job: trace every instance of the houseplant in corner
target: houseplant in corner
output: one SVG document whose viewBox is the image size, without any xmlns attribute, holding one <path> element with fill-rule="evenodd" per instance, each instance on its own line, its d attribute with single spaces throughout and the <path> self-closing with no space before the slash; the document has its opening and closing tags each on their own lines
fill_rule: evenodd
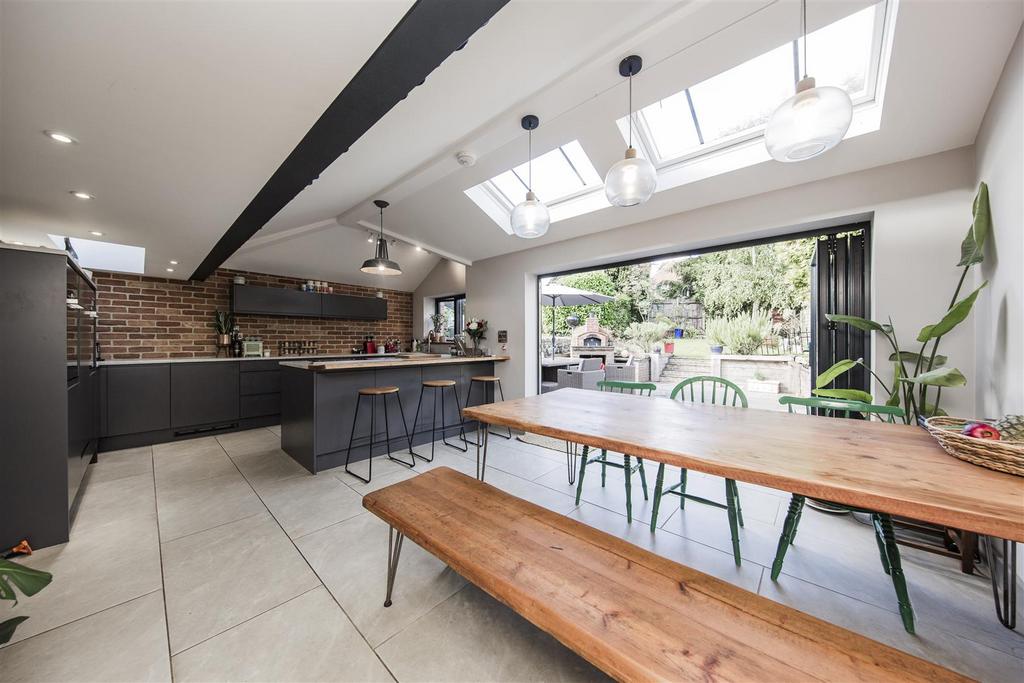
<svg viewBox="0 0 1024 683">
<path fill-rule="evenodd" d="M 0 600 L 13 601 L 16 606 L 18 599 L 17 590 L 29 597 L 35 595 L 51 582 L 52 577 L 50 573 L 26 567 L 4 558 L 0 558 Z M 0 645 L 9 642 L 18 626 L 29 617 L 19 616 L 0 621 Z"/>
<path fill-rule="evenodd" d="M 882 323 L 854 316 L 827 314 L 828 321 L 849 325 L 863 331 L 882 335 L 891 350 L 889 358 L 893 368 L 893 377 L 888 383 L 860 359 L 843 359 L 817 376 L 814 394 L 819 396 L 873 402 L 872 394 L 861 390 L 827 388 L 834 380 L 858 365 L 865 366 L 888 396 L 886 405 L 903 407 L 905 414 L 904 421 L 909 424 L 920 422 L 929 417 L 946 414 L 939 406 L 943 389 L 966 385 L 966 378 L 957 367 L 947 367 L 947 357 L 937 353 L 942 338 L 967 318 L 981 290 L 987 285 L 987 280 L 965 297 L 959 298 L 970 267 L 983 262 L 983 248 L 989 232 L 991 220 L 988 189 L 986 183 L 981 183 L 973 204 L 973 221 L 961 245 L 961 257 L 957 265 L 962 271 L 948 308 L 938 322 L 922 327 L 915 340 L 921 345 L 914 352 L 901 344 L 892 320 Z"/>
</svg>

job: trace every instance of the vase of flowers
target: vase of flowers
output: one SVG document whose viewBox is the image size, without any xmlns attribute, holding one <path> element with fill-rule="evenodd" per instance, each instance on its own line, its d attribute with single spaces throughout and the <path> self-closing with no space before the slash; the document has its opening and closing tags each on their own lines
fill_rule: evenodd
<svg viewBox="0 0 1024 683">
<path fill-rule="evenodd" d="M 480 340 L 485 339 L 485 332 L 487 328 L 487 321 L 482 319 L 472 318 L 465 324 L 465 333 L 472 340 L 473 346 L 473 355 L 476 356 L 480 355 L 479 350 L 479 344 Z"/>
</svg>

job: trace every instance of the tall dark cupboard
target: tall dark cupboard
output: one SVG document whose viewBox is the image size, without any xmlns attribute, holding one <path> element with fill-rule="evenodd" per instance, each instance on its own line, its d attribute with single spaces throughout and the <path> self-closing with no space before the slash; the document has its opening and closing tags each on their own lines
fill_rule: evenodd
<svg viewBox="0 0 1024 683">
<path fill-rule="evenodd" d="M 34 549 L 65 542 L 69 537 L 70 513 L 81 489 L 88 464 L 96 454 L 99 432 L 99 376 L 96 354 L 96 287 L 85 273 L 61 251 L 0 245 L 0 387 L 0 519 L 0 547 L 10 547 L 26 538 Z"/>
</svg>

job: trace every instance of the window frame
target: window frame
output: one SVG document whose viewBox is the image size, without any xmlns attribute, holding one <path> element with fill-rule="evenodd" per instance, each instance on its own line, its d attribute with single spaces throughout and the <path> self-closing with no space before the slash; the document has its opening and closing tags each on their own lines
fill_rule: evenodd
<svg viewBox="0 0 1024 683">
<path fill-rule="evenodd" d="M 440 314 L 443 303 L 453 303 L 454 319 L 453 323 L 456 335 L 462 332 L 465 326 L 465 302 L 466 296 L 465 293 L 436 298 L 434 302 L 434 314 Z M 445 341 L 452 341 L 455 339 L 446 337 Z"/>
</svg>

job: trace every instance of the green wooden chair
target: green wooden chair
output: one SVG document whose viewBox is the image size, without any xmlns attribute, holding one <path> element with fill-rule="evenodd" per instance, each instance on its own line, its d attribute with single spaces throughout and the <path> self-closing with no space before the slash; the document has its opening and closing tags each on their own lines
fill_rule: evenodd
<svg viewBox="0 0 1024 683">
<path fill-rule="evenodd" d="M 907 632 L 914 634 L 914 615 L 901 565 L 900 554 L 895 539 L 890 515 L 865 509 L 851 508 L 855 511 L 870 514 L 883 570 L 891 577 L 897 597 L 902 621 Z M 794 412 L 794 406 L 802 406 L 809 415 L 816 409 L 821 416 L 850 418 L 859 413 L 865 419 L 877 418 L 892 423 L 904 416 L 904 410 L 896 406 L 878 405 L 850 400 L 826 398 L 782 396 L 779 400 L 780 404 L 786 405 L 790 413 Z M 805 496 L 793 494 L 788 509 L 771 572 L 772 581 L 778 580 L 787 550 L 793 544 L 806 499 Z"/>
<path fill-rule="evenodd" d="M 733 479 L 725 479 L 725 504 L 687 493 L 687 469 L 680 469 L 680 482 L 663 490 L 665 464 L 661 463 L 659 467 L 656 481 L 653 508 L 650 527 L 652 532 L 656 530 L 659 509 L 662 497 L 666 494 L 672 494 L 680 497 L 680 509 L 684 509 L 687 499 L 727 510 L 735 563 L 740 566 L 741 558 L 738 528 L 743 526 L 743 520 L 737 485 Z M 718 376 L 695 376 L 684 380 L 676 385 L 670 394 L 672 399 L 737 407 L 748 408 L 748 401 L 743 391 L 734 383 Z"/>
<path fill-rule="evenodd" d="M 588 459 L 589 446 L 584 444 L 577 481 L 576 504 L 579 505 L 581 497 L 584 477 L 587 465 L 595 463 L 601 463 L 601 486 L 604 487 L 606 482 L 606 472 L 608 467 L 623 469 L 625 476 L 625 485 L 627 521 L 632 522 L 631 476 L 633 472 L 639 471 L 643 491 L 644 499 L 648 501 L 648 489 L 643 460 L 638 457 L 635 465 L 631 463 L 631 457 L 624 453 L 622 463 L 615 462 L 608 459 L 607 450 L 602 448 L 600 455 Z M 650 396 L 657 388 L 655 384 L 651 383 L 624 381 L 602 380 L 597 383 L 598 389 L 602 391 Z"/>
</svg>

